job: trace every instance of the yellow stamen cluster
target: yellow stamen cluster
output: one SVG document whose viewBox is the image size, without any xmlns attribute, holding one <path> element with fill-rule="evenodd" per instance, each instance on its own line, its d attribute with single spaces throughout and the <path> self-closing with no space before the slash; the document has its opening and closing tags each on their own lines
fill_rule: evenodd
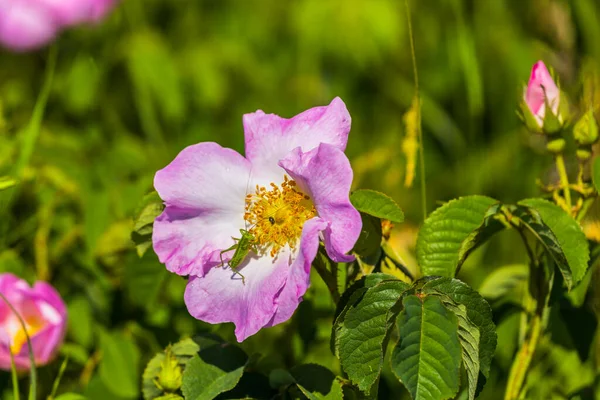
<svg viewBox="0 0 600 400">
<path fill-rule="evenodd" d="M 271 256 L 275 257 L 282 248 L 287 245 L 293 249 L 297 246 L 302 232 L 302 228 L 305 222 L 316 215 L 316 210 L 309 196 L 301 192 L 297 187 L 296 182 L 284 175 L 284 182 L 279 186 L 273 183 L 267 188 L 257 185 L 255 194 L 247 194 L 244 218 L 250 226 L 249 232 L 256 238 L 256 245 L 259 251 L 265 252 L 269 250 Z"/>
</svg>

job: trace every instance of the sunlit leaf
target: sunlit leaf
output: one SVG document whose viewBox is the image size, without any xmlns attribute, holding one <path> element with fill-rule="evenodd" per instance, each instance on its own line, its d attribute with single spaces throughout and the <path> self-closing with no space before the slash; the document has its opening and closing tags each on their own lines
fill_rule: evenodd
<svg viewBox="0 0 600 400">
<path fill-rule="evenodd" d="M 417 243 L 417 258 L 424 276 L 434 276 L 454 277 L 457 270 L 465 260 L 469 253 L 504 226 L 493 218 L 497 208 L 492 207 L 499 201 L 483 196 L 476 195 L 459 198 L 446 203 L 431 214 L 425 221 L 419 232 Z"/>
<path fill-rule="evenodd" d="M 352 205 L 359 211 L 381 219 L 386 219 L 396 223 L 400 223 L 404 221 L 404 213 L 392 198 L 380 192 L 366 189 L 361 189 L 351 193 L 350 198 Z"/>
<path fill-rule="evenodd" d="M 461 350 L 459 339 L 457 318 L 451 311 L 447 310 L 436 296 L 422 296 L 408 295 L 403 300 L 404 309 L 398 319 L 400 339 L 392 354 L 392 369 L 408 390 L 414 400 L 441 400 L 453 397 L 458 391 L 460 380 Z"/>
<path fill-rule="evenodd" d="M 479 287 L 478 291 L 484 298 L 491 299 L 497 299 L 502 297 L 516 288 L 520 286 L 526 285 L 529 274 L 529 269 L 527 265 L 523 264 L 514 264 L 500 267 L 495 269 L 489 274 L 485 278 Z"/>
<path fill-rule="evenodd" d="M 421 289 L 425 293 L 429 293 L 442 294 L 448 297 L 457 304 L 465 306 L 468 318 L 479 330 L 480 336 L 479 355 L 480 371 L 486 379 L 489 375 L 491 366 L 491 362 L 496 348 L 497 340 L 497 336 L 495 330 L 495 325 L 492 318 L 492 310 L 488 303 L 483 299 L 481 295 L 466 284 L 457 279 L 439 278 L 426 282 Z"/>
</svg>

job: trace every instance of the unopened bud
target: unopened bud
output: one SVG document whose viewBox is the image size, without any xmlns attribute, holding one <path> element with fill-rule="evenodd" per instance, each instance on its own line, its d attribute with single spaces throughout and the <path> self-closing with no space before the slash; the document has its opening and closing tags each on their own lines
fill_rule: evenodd
<svg viewBox="0 0 600 400">
<path fill-rule="evenodd" d="M 533 66 L 530 78 L 528 83 L 524 90 L 523 99 L 521 105 L 521 117 L 528 129 L 534 132 L 543 133 L 549 135 L 553 135 L 560 132 L 565 124 L 569 119 L 569 108 L 567 98 L 557 85 L 543 62 L 539 61 Z"/>
<path fill-rule="evenodd" d="M 175 392 L 182 386 L 182 370 L 178 363 L 177 358 L 171 353 L 171 349 L 167 348 L 165 352 L 165 357 L 161 363 L 161 368 L 159 373 L 155 380 L 156 384 L 166 392 Z"/>
</svg>

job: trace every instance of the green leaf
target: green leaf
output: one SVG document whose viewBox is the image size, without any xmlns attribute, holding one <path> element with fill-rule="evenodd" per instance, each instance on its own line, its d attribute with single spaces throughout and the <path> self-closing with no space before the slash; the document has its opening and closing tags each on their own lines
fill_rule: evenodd
<svg viewBox="0 0 600 400">
<path fill-rule="evenodd" d="M 305 364 L 292 368 L 290 371 L 291 376 L 295 379 L 295 382 L 304 395 L 311 400 L 324 399 L 333 400 L 342 399 L 342 388 L 340 383 L 332 372 L 328 369 L 320 365 L 314 364 Z"/>
<path fill-rule="evenodd" d="M 382 219 L 386 219 L 398 223 L 402 223 L 404 220 L 404 213 L 392 198 L 380 192 L 366 189 L 360 189 L 351 193 L 350 200 L 353 206 L 360 212 Z"/>
<path fill-rule="evenodd" d="M 600 157 L 596 156 L 593 161 L 592 168 L 592 180 L 595 188 L 598 193 L 600 193 Z"/>
<path fill-rule="evenodd" d="M 576 221 L 560 207 L 546 200 L 540 199 L 528 199 L 519 202 L 518 204 L 531 208 L 538 212 L 543 222 L 551 231 L 554 235 L 547 235 L 545 230 L 535 231 L 539 236 L 555 260 L 569 289 L 581 281 L 587 271 L 589 258 L 589 248 L 587 240 L 578 222 Z M 534 230 L 540 226 L 536 225 L 531 225 Z"/>
<path fill-rule="evenodd" d="M 417 258 L 424 276 L 435 276 L 454 277 L 456 273 L 470 252 L 496 232 L 503 228 L 502 224 L 493 218 L 498 208 L 493 206 L 499 201 L 483 196 L 475 195 L 452 200 L 436 210 L 426 219 L 419 233 L 417 241 Z"/>
<path fill-rule="evenodd" d="M 147 250 L 152 246 L 152 233 L 154 220 L 161 214 L 164 208 L 163 202 L 156 191 L 154 191 L 144 196 L 144 197 L 138 206 L 134 214 L 134 226 L 131 235 L 131 240 L 135 243 L 137 252 L 139 257 L 142 257 Z"/>
<path fill-rule="evenodd" d="M 283 388 L 291 385 L 295 383 L 295 378 L 287 370 L 276 368 L 270 372 L 269 377 L 269 383 L 272 388 L 277 389 Z"/>
<path fill-rule="evenodd" d="M 476 395 L 478 383 L 478 379 L 480 368 L 479 356 L 480 338 L 480 332 L 476 325 L 469 320 L 465 306 L 461 304 L 456 303 L 446 296 L 442 296 L 440 299 L 445 307 L 454 313 L 458 320 L 458 334 L 462 352 L 462 361 L 467 373 L 468 382 L 469 400 L 473 400 Z"/>
<path fill-rule="evenodd" d="M 388 336 L 399 311 L 396 306 L 401 295 L 409 287 L 406 283 L 396 280 L 381 282 L 368 289 L 354 304 L 349 304 L 347 310 L 339 315 L 334 327 L 336 336 L 335 347 L 343 368 L 350 378 L 358 387 L 369 395 L 381 372 Z"/>
<path fill-rule="evenodd" d="M 127 298 L 131 304 L 147 308 L 150 312 L 155 312 L 157 300 L 161 293 L 161 289 L 169 275 L 164 265 L 159 262 L 155 252 L 147 252 L 141 258 L 131 253 L 127 260 L 127 266 L 124 270 L 123 276 L 124 280 L 123 284 Z"/>
<path fill-rule="evenodd" d="M 506 265 L 493 270 L 490 274 L 486 276 L 484 280 L 479 287 L 478 291 L 485 299 L 497 299 L 505 296 L 520 286 L 526 285 L 529 274 L 529 269 L 527 265 L 523 264 L 514 264 L 512 265 Z"/>
<path fill-rule="evenodd" d="M 461 350 L 459 339 L 457 317 L 443 306 L 438 296 L 424 296 L 408 295 L 403 300 L 404 309 L 398 320 L 400 335 L 399 341 L 392 354 L 392 370 L 403 383 L 414 400 L 441 400 L 453 397 L 458 391 L 460 380 Z"/>
<path fill-rule="evenodd" d="M 338 328 L 339 328 L 348 310 L 359 301 L 367 290 L 372 287 L 385 280 L 397 280 L 394 276 L 379 273 L 374 273 L 362 277 L 361 279 L 353 283 L 342 295 L 337 305 L 331 335 L 331 343 L 330 341 L 332 352 L 339 358 L 339 345 L 337 337 Z"/>
<path fill-rule="evenodd" d="M 246 355 L 239 347 L 227 344 L 218 344 L 201 349 L 200 352 L 189 361 L 184 372 L 183 377 L 182 391 L 186 400 L 210 400 L 222 393 L 233 389 L 241 379 L 248 359 Z"/>
<path fill-rule="evenodd" d="M 102 351 L 102 361 L 99 368 L 99 375 L 104 385 L 112 392 L 118 396 L 128 398 L 137 397 L 139 392 L 138 383 L 139 376 L 138 369 L 140 355 L 138 349 L 132 340 L 119 333 L 108 333 L 100 331 L 100 347 Z"/>
<path fill-rule="evenodd" d="M 152 400 L 162 395 L 163 391 L 156 385 L 154 381 L 158 375 L 161 368 L 161 364 L 165 358 L 164 352 L 160 352 L 155 355 L 147 364 L 142 375 L 142 391 L 144 400 Z"/>
<path fill-rule="evenodd" d="M 482 298 L 480 294 L 458 279 L 438 278 L 425 283 L 422 288 L 423 292 L 429 294 L 442 294 L 447 296 L 456 303 L 466 307 L 467 315 L 468 319 L 479 329 L 480 337 L 479 355 L 480 369 L 485 378 L 489 377 L 491 362 L 496 348 L 497 340 L 495 325 L 492 319 L 492 310 L 488 303 Z"/>
<path fill-rule="evenodd" d="M 361 212 L 362 227 L 361 230 L 360 235 L 352 251 L 362 257 L 368 257 L 377 253 L 380 249 L 382 238 L 382 231 L 381 220 L 378 218 Z"/>
<path fill-rule="evenodd" d="M 78 296 L 68 303 L 68 332 L 75 342 L 87 348 L 91 345 L 93 338 L 93 320 L 91 307 L 89 301 L 83 296 Z"/>
</svg>

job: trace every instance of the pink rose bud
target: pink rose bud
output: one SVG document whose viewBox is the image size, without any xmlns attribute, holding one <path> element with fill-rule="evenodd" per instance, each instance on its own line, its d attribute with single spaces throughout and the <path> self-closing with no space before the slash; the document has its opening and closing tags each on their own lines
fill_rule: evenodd
<svg viewBox="0 0 600 400">
<path fill-rule="evenodd" d="M 533 67 L 529 81 L 524 94 L 524 101 L 530 111 L 533 115 L 537 124 L 540 128 L 544 126 L 544 122 L 546 115 L 546 108 L 549 107 L 555 117 L 559 118 L 560 90 L 557 86 L 545 65 L 542 61 L 538 61 Z"/>
<path fill-rule="evenodd" d="M 38 48 L 53 40 L 60 31 L 72 25 L 98 22 L 113 6 L 116 0 L 0 0 L 0 43 L 6 47 L 16 51 L 24 51 Z"/>
<path fill-rule="evenodd" d="M 0 292 L 11 304 L 19 314 L 23 320 L 32 345 L 36 365 L 45 365 L 54 358 L 64 338 L 66 330 L 67 316 L 66 306 L 58 293 L 52 286 L 45 282 L 39 281 L 32 287 L 25 281 L 10 273 L 0 274 Z M 0 369 L 11 370 L 11 352 L 13 355 L 17 371 L 24 371 L 30 368 L 29 352 L 25 333 L 18 318 L 4 300 L 0 299 Z"/>
</svg>

